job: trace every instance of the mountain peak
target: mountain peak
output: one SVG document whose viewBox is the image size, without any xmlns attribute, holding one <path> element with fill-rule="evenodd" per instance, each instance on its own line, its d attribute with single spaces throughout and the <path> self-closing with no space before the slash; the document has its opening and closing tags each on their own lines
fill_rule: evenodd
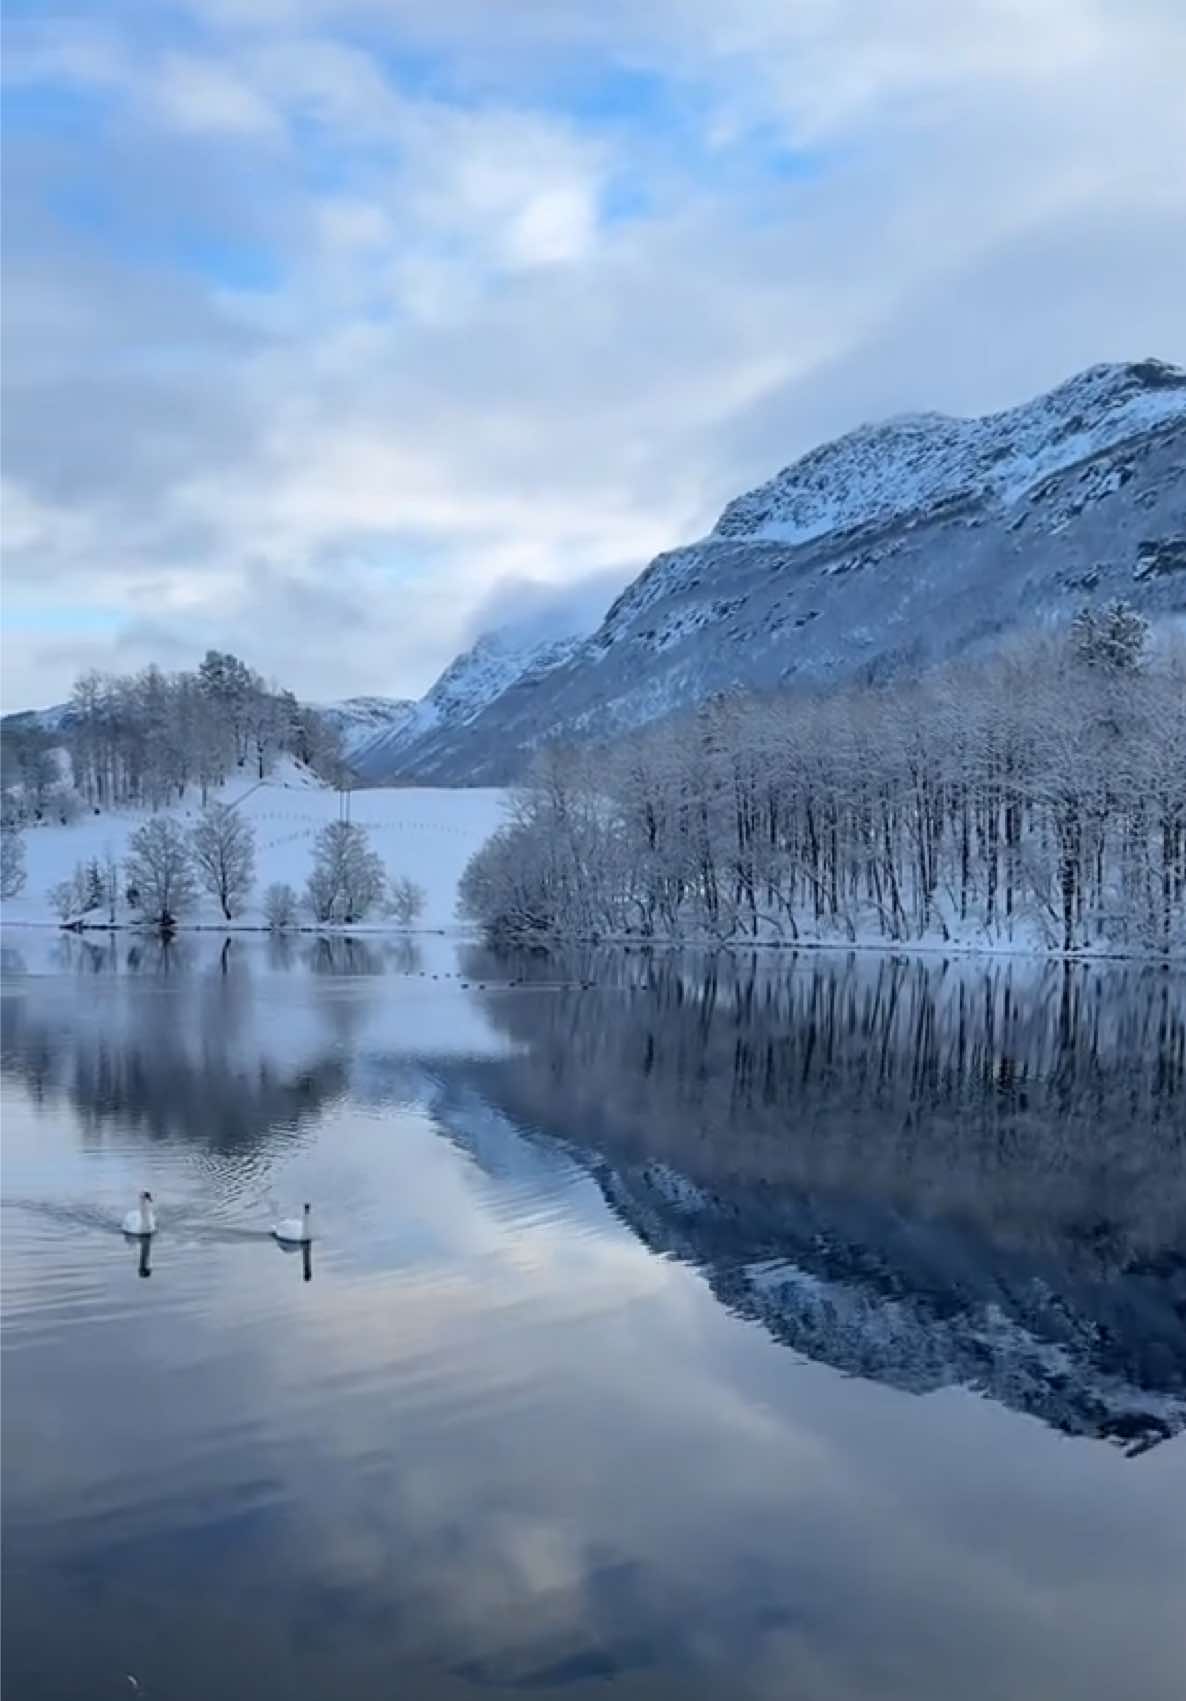
<svg viewBox="0 0 1186 1701">
<path fill-rule="evenodd" d="M 829 685 L 911 671 L 990 647 L 1012 629 L 1066 621 L 1085 602 L 1121 596 L 1152 618 L 1186 614 L 1186 371 L 1150 359 L 1091 367 L 1037 398 L 979 419 L 915 412 L 863 426 L 814 450 L 727 507 L 709 537 L 657 557 L 615 601 L 591 637 L 508 657 L 481 644 L 448 669 L 423 706 L 426 722 L 412 721 L 368 772 L 488 784 L 516 777 L 534 749 L 551 740 L 607 739 L 723 693 Z"/>
<path fill-rule="evenodd" d="M 800 544 L 836 530 L 908 514 L 944 502 L 991 495 L 1013 501 L 1042 480 L 1125 437 L 1186 416 L 1186 371 L 1152 358 L 1139 362 L 1095 365 L 1035 399 L 997 413 L 972 418 L 913 412 L 863 426 L 811 452 L 727 506 L 712 535 L 717 538 L 753 537 Z"/>
</svg>

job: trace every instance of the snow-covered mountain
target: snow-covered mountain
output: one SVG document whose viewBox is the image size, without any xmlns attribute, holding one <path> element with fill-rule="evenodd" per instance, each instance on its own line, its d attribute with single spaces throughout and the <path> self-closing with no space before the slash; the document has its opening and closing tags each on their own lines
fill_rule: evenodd
<svg viewBox="0 0 1186 1701">
<path fill-rule="evenodd" d="M 343 755 L 353 765 L 357 753 L 377 738 L 395 731 L 405 724 L 417 707 L 414 701 L 376 696 L 356 696 L 338 701 L 314 706 L 323 719 L 336 728 L 341 738 Z"/>
<path fill-rule="evenodd" d="M 45 709 L 16 711 L 6 714 L 0 720 L 0 726 L 13 731 L 33 731 L 52 733 L 63 731 L 70 725 L 72 713 L 70 703 L 60 703 Z"/>
<path fill-rule="evenodd" d="M 915 414 L 865 426 L 807 455 L 758 488 L 730 503 L 707 539 L 660 556 L 618 597 L 593 635 L 555 650 L 494 664 L 481 643 L 454 664 L 402 730 L 366 751 L 367 775 L 483 784 L 515 777 L 535 747 L 550 740 L 611 737 L 717 692 L 882 677 L 990 644 L 1014 626 L 1066 619 L 1080 604 L 1121 595 L 1152 616 L 1186 615 L 1186 372 L 1156 360 L 1093 367 L 1034 401 L 979 420 Z"/>
<path fill-rule="evenodd" d="M 509 625 L 479 637 L 470 648 L 454 659 L 420 702 L 408 705 L 408 715 L 356 745 L 348 757 L 359 776 L 377 781 L 411 772 L 431 759 L 427 753 L 439 745 L 449 749 L 464 736 L 464 730 L 513 686 L 538 684 L 546 674 L 567 662 L 580 647 L 582 636 L 540 637 L 536 632 Z"/>
</svg>

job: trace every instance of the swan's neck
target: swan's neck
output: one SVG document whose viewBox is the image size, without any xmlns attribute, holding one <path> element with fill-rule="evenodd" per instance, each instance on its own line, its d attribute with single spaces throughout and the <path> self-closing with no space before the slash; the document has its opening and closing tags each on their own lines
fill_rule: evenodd
<svg viewBox="0 0 1186 1701">
<path fill-rule="evenodd" d="M 305 1211 L 302 1216 L 302 1236 L 307 1240 L 312 1238 L 312 1219 L 311 1212 Z"/>
<path fill-rule="evenodd" d="M 155 1213 L 151 1204 L 142 1204 L 140 1208 L 140 1224 L 142 1233 L 149 1234 L 155 1232 Z"/>
</svg>

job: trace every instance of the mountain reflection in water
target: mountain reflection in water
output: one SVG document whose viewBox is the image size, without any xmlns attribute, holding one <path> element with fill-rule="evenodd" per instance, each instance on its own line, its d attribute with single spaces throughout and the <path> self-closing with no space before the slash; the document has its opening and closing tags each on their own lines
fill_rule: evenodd
<svg viewBox="0 0 1186 1701">
<path fill-rule="evenodd" d="M 802 956 L 788 969 L 765 958 L 627 960 L 587 957 L 545 1002 L 502 990 L 487 995 L 492 1020 L 521 1046 L 514 1064 L 474 1064 L 469 1084 L 515 1123 L 568 1143 L 593 1172 L 613 1210 L 650 1246 L 700 1265 L 719 1300 L 803 1355 L 913 1392 L 961 1383 L 1071 1433 L 1109 1438 L 1139 1452 L 1186 1425 L 1186 1011 L 1182 983 L 1157 970 Z M 490 972 L 479 954 L 469 973 Z"/>
<path fill-rule="evenodd" d="M 502 1161 L 473 1131 L 499 1111 L 514 1138 L 563 1150 L 591 1172 L 612 1209 L 647 1246 L 699 1266 L 720 1302 L 805 1357 L 915 1393 L 961 1384 L 1072 1434 L 1106 1438 L 1138 1453 L 1186 1426 L 1186 985 L 1159 968 L 830 955 L 586 953 L 502 957 L 473 945 L 439 978 L 460 980 L 503 1046 L 441 1055 L 431 1038 L 412 1067 L 428 1075 L 439 1124 L 486 1165 Z M 253 997 L 261 959 L 229 945 L 197 971 L 191 944 L 61 941 L 56 965 L 116 982 L 152 976 L 163 994 L 146 1004 L 105 996 L 85 1020 L 35 997 L 8 1001 L 3 1064 L 39 1097 L 66 1094 L 86 1129 L 110 1119 L 222 1150 L 251 1147 L 266 1129 L 297 1131 L 347 1088 L 410 1068 L 367 1024 L 367 999 L 337 997 L 335 982 L 427 975 L 415 942 L 298 938 L 270 942 L 267 974 L 301 973 L 313 986 L 319 1016 L 295 1062 L 290 1017 L 280 1046 Z"/>
<path fill-rule="evenodd" d="M 512 1690 L 562 1700 L 595 1686 L 619 1700 L 936 1701 L 1176 1699 L 1179 1693 L 1186 1335 L 1186 980 L 1143 968 L 833 955 L 583 953 L 508 957 L 446 939 L 62 939 L 28 930 L 3 941 L 4 1691 L 29 1701 L 104 1701 L 135 1673 L 146 1694 L 196 1701 L 215 1695 L 441 1701 Z M 268 1231 L 312 1199 L 318 1239 L 297 1256 Z M 137 1246 L 119 1226 L 142 1186 L 157 1200 L 159 1236 Z"/>
</svg>

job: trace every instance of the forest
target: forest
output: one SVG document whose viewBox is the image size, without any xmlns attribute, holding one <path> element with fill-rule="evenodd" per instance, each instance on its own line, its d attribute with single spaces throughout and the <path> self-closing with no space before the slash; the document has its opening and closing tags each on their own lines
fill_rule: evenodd
<svg viewBox="0 0 1186 1701">
<path fill-rule="evenodd" d="M 290 754 L 329 780 L 338 780 L 343 766 L 334 728 L 288 690 L 272 687 L 235 655 L 210 650 L 196 670 L 166 673 L 154 665 L 132 675 L 83 674 L 76 682 L 57 731 L 45 728 L 32 716 L 8 717 L 2 738 L 4 813 L 18 822 L 54 815 L 68 817 L 82 804 L 97 808 L 146 807 L 157 809 L 179 800 L 191 784 L 199 790 L 202 801 L 237 770 L 263 780 L 281 754 Z M 70 772 L 63 772 L 54 750 L 65 748 Z"/>
<path fill-rule="evenodd" d="M 461 888 L 464 911 L 493 936 L 524 938 L 975 943 L 1070 952 L 1086 949 L 1166 955 L 1186 949 L 1186 650 L 1172 634 L 1155 644 L 1144 618 L 1120 603 L 1082 611 L 1065 630 L 1031 636 L 986 658 L 952 664 L 921 679 L 872 684 L 823 695 L 716 696 L 698 710 L 602 747 L 542 751 L 514 802 L 513 817 L 471 861 Z"/>
</svg>

